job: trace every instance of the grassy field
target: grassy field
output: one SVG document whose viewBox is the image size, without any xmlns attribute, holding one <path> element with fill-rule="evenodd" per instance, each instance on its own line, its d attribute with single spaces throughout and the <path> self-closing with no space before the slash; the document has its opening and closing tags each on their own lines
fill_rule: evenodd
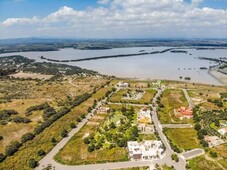
<svg viewBox="0 0 227 170">
<path fill-rule="evenodd" d="M 207 110 L 217 110 L 225 108 L 227 106 L 227 102 L 224 102 L 224 107 L 221 107 L 223 108 L 217 106 L 213 103 L 206 101 L 209 99 L 213 100 L 221 98 L 220 97 L 220 93 L 226 93 L 227 91 L 227 89 L 225 87 L 221 87 L 215 86 L 216 87 L 202 85 L 198 86 L 199 85 L 195 85 L 195 87 L 189 90 L 188 91 L 189 95 L 191 98 L 194 104 L 198 104 L 199 105 L 203 108 Z"/>
<path fill-rule="evenodd" d="M 116 102 L 120 103 L 118 102 L 129 103 L 145 104 L 148 103 L 146 104 L 150 103 L 154 96 L 156 92 L 155 90 L 151 89 L 145 90 L 145 94 L 143 94 L 142 98 L 138 100 L 123 99 L 123 95 L 127 93 L 128 90 L 126 89 L 122 89 L 119 91 L 110 98 L 111 103 L 112 102 Z"/>
<path fill-rule="evenodd" d="M 173 145 L 174 144 L 183 151 L 184 150 L 190 150 L 196 148 L 200 148 L 199 140 L 197 139 L 197 135 L 195 130 L 193 129 L 185 128 L 181 128 L 183 129 L 167 129 L 165 132 L 166 135 L 168 139 L 172 141 Z"/>
<path fill-rule="evenodd" d="M 14 156 L 8 157 L 6 159 L 3 163 L 0 164 L 0 169 L 5 169 L 16 170 L 20 169 L 27 170 L 29 169 L 27 161 L 32 158 L 38 160 L 42 158 L 37 155 L 38 150 L 42 149 L 46 152 L 49 152 L 53 147 L 54 146 L 51 141 L 52 137 L 56 138 L 59 141 L 61 138 L 60 134 L 63 129 L 70 130 L 70 123 L 75 122 L 76 124 L 77 117 L 85 113 L 86 115 L 88 107 L 92 106 L 93 102 L 99 98 L 105 95 L 105 93 L 110 89 L 108 88 L 102 88 L 90 98 L 89 99 L 73 109 L 68 113 L 64 116 L 59 119 L 55 122 L 49 127 L 44 130 L 43 132 L 38 135 L 31 141 L 26 142 L 19 150 Z"/>
<path fill-rule="evenodd" d="M 211 150 L 217 153 L 218 157 L 217 156 L 216 161 L 222 165 L 223 167 L 227 169 L 227 143 L 211 148 Z"/>
<path fill-rule="evenodd" d="M 106 79 L 98 79 L 98 82 L 96 77 L 82 78 L 73 76 L 69 76 L 64 79 L 58 81 L 56 80 L 51 82 L 47 81 L 31 80 L 11 80 L 5 79 L 0 81 L 0 102 L 0 110 L 11 110 L 11 109 L 15 110 L 19 113 L 17 116 L 25 117 L 25 112 L 27 108 L 47 102 L 53 107 L 57 110 L 61 107 L 59 106 L 66 101 L 69 96 L 73 98 L 86 92 L 92 92 L 96 88 L 102 84 L 106 82 Z M 11 141 L 15 140 L 19 140 L 24 133 L 31 132 L 38 125 L 40 121 L 43 121 L 42 116 L 42 111 L 38 112 L 34 112 L 32 115 L 26 116 L 26 117 L 32 120 L 32 122 L 27 124 L 17 123 L 11 122 L 6 125 L 0 125 L 0 134 L 5 138 L 0 141 L 0 153 L 4 152 L 5 148 Z M 69 80 L 72 80 L 73 85 L 69 83 Z M 10 99 L 12 101 L 6 101 Z M 96 97 L 100 98 L 99 96 Z"/>
<path fill-rule="evenodd" d="M 190 170 L 222 170 L 222 169 L 219 165 L 212 161 L 208 160 L 203 156 L 199 156 L 199 157 L 194 158 L 190 160 L 189 161 Z"/>
<path fill-rule="evenodd" d="M 164 108 L 161 108 L 159 112 L 158 111 L 160 121 L 162 124 L 181 123 L 192 123 L 192 120 L 186 119 L 181 120 L 175 117 L 174 113 L 174 109 L 176 109 L 182 106 L 183 106 L 187 107 L 188 105 L 187 101 L 182 90 L 172 90 L 168 89 L 164 91 L 162 96 L 161 98 L 161 102 L 164 106 Z"/>
<path fill-rule="evenodd" d="M 97 129 L 101 126 L 99 125 L 105 123 L 105 119 L 103 119 L 99 121 L 99 124 L 95 124 L 91 125 L 89 123 L 83 127 L 80 131 L 71 138 L 69 142 L 65 145 L 63 149 L 62 148 L 55 157 L 55 159 L 59 162 L 63 164 L 75 165 L 80 164 L 87 164 L 103 162 L 123 161 L 128 160 L 128 154 L 126 149 L 125 148 L 115 147 L 111 149 L 108 148 L 108 146 L 97 150 L 92 151 L 94 152 L 89 152 L 87 148 L 89 146 L 83 142 L 84 138 L 88 136 L 93 134 L 96 136 L 98 133 Z M 107 114 L 102 116 L 107 117 Z M 93 119 L 89 121 L 93 122 Z M 115 119 L 117 118 L 112 118 Z"/>
</svg>

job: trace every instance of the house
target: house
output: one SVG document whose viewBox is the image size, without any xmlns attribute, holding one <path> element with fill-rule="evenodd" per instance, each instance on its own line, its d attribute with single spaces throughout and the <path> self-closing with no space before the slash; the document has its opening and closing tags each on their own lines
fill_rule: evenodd
<svg viewBox="0 0 227 170">
<path fill-rule="evenodd" d="M 108 107 L 100 107 L 97 109 L 97 113 L 106 114 L 104 113 L 109 113 L 110 112 L 110 108 Z"/>
<path fill-rule="evenodd" d="M 138 130 L 139 130 L 141 134 L 152 134 L 156 131 L 155 130 L 153 125 L 149 125 L 142 123 L 141 122 L 138 126 Z"/>
<path fill-rule="evenodd" d="M 218 130 L 218 131 L 221 135 L 225 135 L 227 132 L 227 127 L 225 127 Z"/>
<path fill-rule="evenodd" d="M 189 119 L 193 117 L 193 113 L 192 108 L 181 107 L 177 109 L 174 109 L 175 116 L 180 119 L 187 118 Z"/>
<path fill-rule="evenodd" d="M 140 149 L 139 143 L 136 141 L 131 141 L 127 142 L 127 145 L 129 153 L 129 157 L 134 160 L 140 160 L 142 156 L 142 153 Z"/>
<path fill-rule="evenodd" d="M 151 111 L 149 109 L 145 108 L 144 108 L 140 110 L 137 115 L 137 119 L 139 123 L 150 124 L 152 123 L 151 115 Z"/>
<path fill-rule="evenodd" d="M 162 147 L 160 146 L 162 146 L 162 142 L 161 141 L 153 140 L 145 140 L 144 142 L 140 143 L 140 148 L 142 152 L 142 159 L 144 160 L 148 160 L 153 159 L 160 158 L 160 157 L 164 151 Z"/>
<path fill-rule="evenodd" d="M 120 82 L 116 85 L 119 87 L 129 87 L 129 83 L 124 82 Z"/>
<path fill-rule="evenodd" d="M 156 159 L 160 158 L 163 154 L 164 153 L 164 149 L 162 147 L 162 143 L 161 141 L 153 140 L 146 140 L 140 143 L 139 143 L 136 141 L 129 141 L 127 144 L 127 145 L 129 152 L 129 157 L 133 160 L 149 160 Z"/>
<path fill-rule="evenodd" d="M 209 147 L 212 147 L 220 145 L 224 143 L 224 140 L 221 139 L 217 136 L 205 136 L 204 139 L 207 143 L 208 141 Z"/>
</svg>

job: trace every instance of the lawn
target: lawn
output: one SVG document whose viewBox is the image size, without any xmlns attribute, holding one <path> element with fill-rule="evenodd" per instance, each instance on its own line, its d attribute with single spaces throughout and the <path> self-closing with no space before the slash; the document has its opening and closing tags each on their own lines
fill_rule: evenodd
<svg viewBox="0 0 227 170">
<path fill-rule="evenodd" d="M 203 156 L 199 156 L 199 157 L 194 158 L 190 160 L 189 161 L 190 170 L 222 170 L 221 166 L 220 168 L 219 165 L 212 161 L 208 160 Z"/>
<path fill-rule="evenodd" d="M 174 90 L 166 89 L 163 93 L 162 97 L 161 98 L 161 104 L 165 105 L 164 106 L 164 108 L 160 108 L 160 110 L 158 113 L 159 118 L 161 123 L 163 124 L 180 123 L 192 123 L 192 120 L 187 119 L 181 120 L 175 117 L 174 113 L 174 109 L 176 109 L 182 106 L 187 107 L 188 107 L 188 104 L 186 99 L 182 90 Z"/>
<path fill-rule="evenodd" d="M 166 129 L 165 133 L 168 139 L 172 141 L 172 143 L 176 145 L 181 151 L 185 150 L 190 150 L 196 148 L 200 148 L 199 140 L 197 138 L 197 133 L 194 129 L 188 128 L 180 128 L 178 129 Z"/>
</svg>

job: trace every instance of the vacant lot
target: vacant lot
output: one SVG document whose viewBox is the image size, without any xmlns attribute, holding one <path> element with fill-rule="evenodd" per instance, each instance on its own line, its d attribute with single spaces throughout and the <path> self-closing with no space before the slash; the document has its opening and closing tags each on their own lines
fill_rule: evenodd
<svg viewBox="0 0 227 170">
<path fill-rule="evenodd" d="M 217 146 L 213 148 L 211 148 L 211 150 L 216 152 L 218 156 L 216 159 L 216 161 L 222 165 L 223 167 L 227 169 L 227 143 L 224 144 L 219 146 Z"/>
<path fill-rule="evenodd" d="M 28 79 L 26 78 L 37 79 L 46 79 L 44 80 L 49 79 L 54 75 L 47 75 L 35 73 L 28 73 L 20 72 L 18 73 L 12 74 L 9 76 L 16 78 L 23 78 Z"/>
<path fill-rule="evenodd" d="M 38 135 L 31 141 L 26 142 L 19 150 L 15 155 L 11 157 L 7 157 L 5 161 L 0 165 L 0 169 L 5 169 L 16 170 L 21 169 L 25 170 L 30 169 L 27 163 L 29 159 L 34 158 L 38 160 L 42 158 L 37 155 L 38 150 L 42 149 L 46 152 L 48 152 L 52 149 L 54 145 L 52 144 L 51 139 L 54 137 L 58 142 L 61 138 L 61 132 L 63 129 L 70 130 L 70 123 L 74 122 L 77 123 L 77 118 L 83 114 L 87 114 L 87 109 L 93 105 L 94 101 L 94 100 L 98 100 L 99 98 L 104 96 L 105 94 L 109 89 L 110 88 L 102 88 L 90 98 L 89 99 L 73 109 L 68 113 L 64 116 L 59 119 L 55 122 L 49 127 L 44 130 L 43 132 Z M 3 141 L 4 143 L 4 138 Z"/>
<path fill-rule="evenodd" d="M 172 143 L 176 145 L 181 151 L 185 150 L 190 150 L 192 149 L 201 147 L 197 138 L 197 134 L 195 130 L 194 129 L 184 128 L 182 129 L 167 129 L 165 132 L 166 135 L 168 139 L 172 141 Z"/>
<path fill-rule="evenodd" d="M 197 84 L 196 88 L 195 88 L 188 90 L 189 95 L 191 98 L 194 104 L 198 104 L 199 105 L 203 108 L 207 110 L 217 110 L 225 108 L 227 106 L 227 102 L 224 102 L 224 106 L 223 107 L 219 107 L 213 103 L 206 100 L 210 99 L 211 100 L 220 99 L 220 93 L 226 93 L 227 91 L 227 89 L 225 87 L 221 87 L 215 86 L 216 87 L 204 86 L 198 86 Z"/>
<path fill-rule="evenodd" d="M 13 140 L 19 140 L 24 133 L 31 132 L 42 120 L 43 111 L 35 112 L 31 115 L 25 116 L 26 109 L 32 106 L 38 105 L 46 102 L 57 110 L 67 101 L 69 101 L 77 96 L 82 94 L 86 92 L 92 92 L 96 88 L 100 86 L 107 81 L 104 79 L 98 79 L 95 77 L 91 77 L 83 78 L 72 76 L 67 76 L 69 77 L 60 80 L 50 81 L 26 80 L 18 80 L 4 79 L 0 81 L 0 110 L 14 110 L 20 113 L 16 116 L 27 117 L 33 122 L 26 124 L 22 123 L 18 124 L 18 123 L 11 122 L 6 125 L 0 125 L 0 135 L 4 137 L 4 139 L 0 141 L 0 154 L 4 151 L 6 146 Z M 77 87 L 76 87 L 69 83 L 69 80 L 72 80 L 76 81 Z M 97 98 L 101 98 L 98 95 Z"/>
<path fill-rule="evenodd" d="M 208 160 L 203 156 L 199 156 L 199 157 L 194 158 L 189 161 L 190 170 L 222 170 L 222 169 L 219 165 L 212 161 Z"/>
</svg>

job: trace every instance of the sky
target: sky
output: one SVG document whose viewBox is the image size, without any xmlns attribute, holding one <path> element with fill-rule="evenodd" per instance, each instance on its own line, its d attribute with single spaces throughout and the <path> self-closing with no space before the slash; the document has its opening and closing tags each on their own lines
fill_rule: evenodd
<svg viewBox="0 0 227 170">
<path fill-rule="evenodd" d="M 68 38 L 126 38 L 227 38 L 227 0 L 0 0 L 0 39 L 14 38 L 37 37 Z"/>
</svg>

